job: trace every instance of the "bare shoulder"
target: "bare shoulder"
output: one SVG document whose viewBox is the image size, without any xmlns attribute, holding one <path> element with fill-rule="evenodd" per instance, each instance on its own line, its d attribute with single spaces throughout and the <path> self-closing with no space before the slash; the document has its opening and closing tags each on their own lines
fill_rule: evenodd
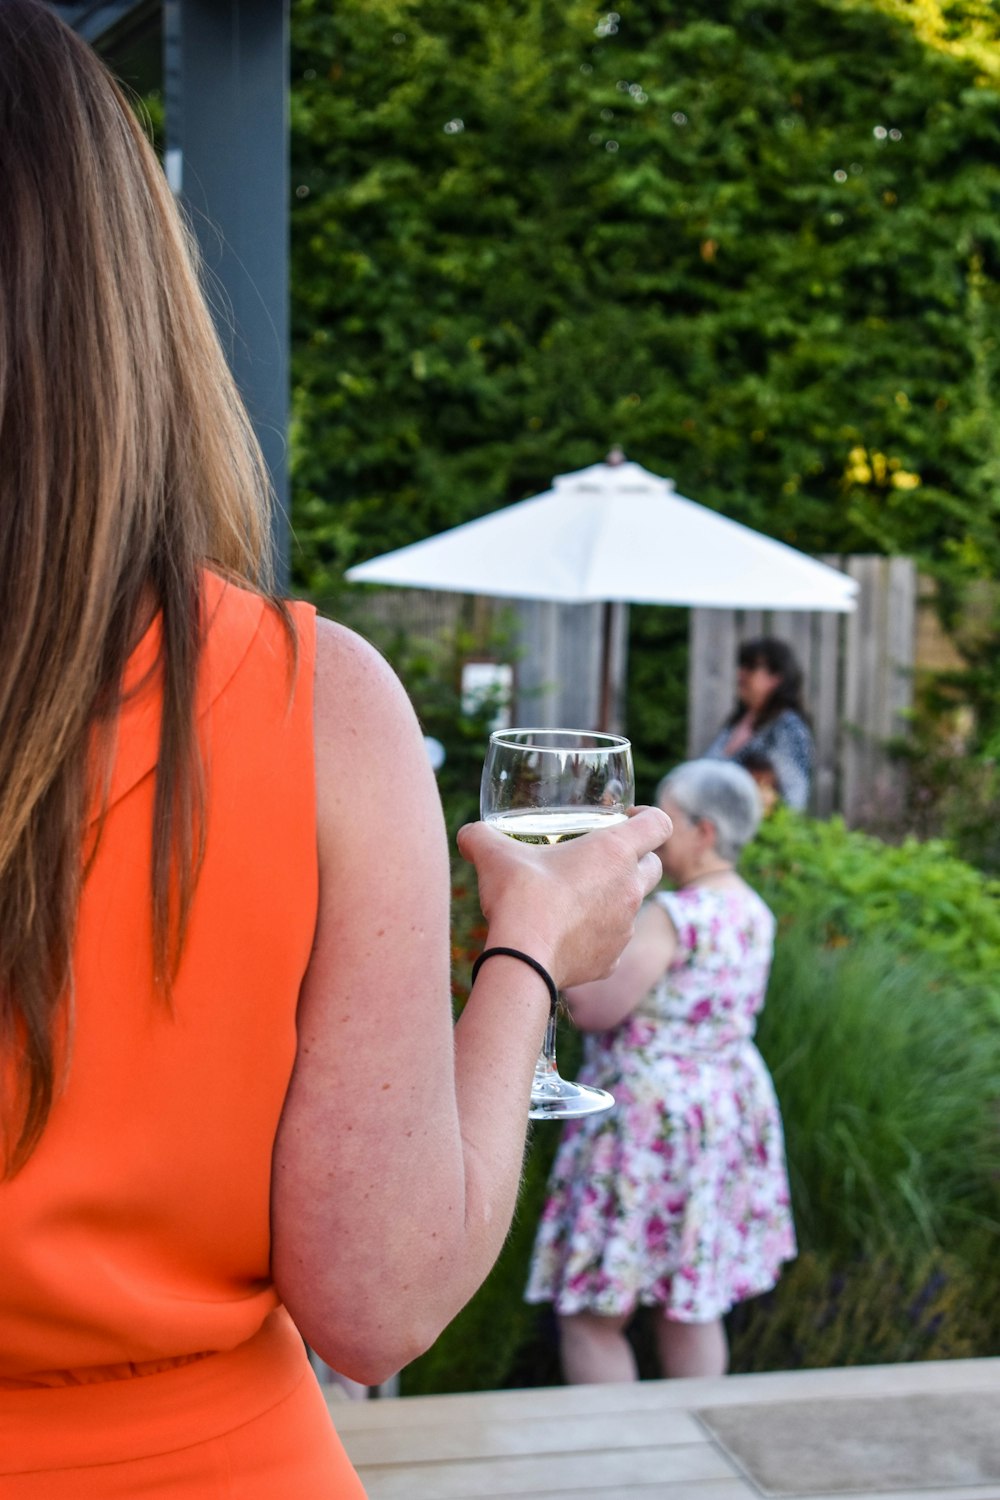
<svg viewBox="0 0 1000 1500">
<path fill-rule="evenodd" d="M 377 649 L 356 633 L 329 620 L 319 620 L 317 631 L 314 708 L 318 832 L 321 878 L 327 900 L 321 895 L 321 920 L 328 914 L 331 886 L 341 880 L 345 857 L 353 862 L 350 889 L 337 889 L 337 906 L 353 905 L 359 891 L 372 884 L 401 900 L 408 887 L 428 874 L 442 890 L 438 902 L 447 898 L 447 858 L 440 801 L 417 716 L 398 676 Z"/>
<path fill-rule="evenodd" d="M 415 722 L 412 706 L 395 672 L 378 650 L 357 633 L 320 615 L 316 621 L 316 653 L 314 695 L 316 724 L 319 730 L 349 730 L 352 725 L 358 734 L 369 724 L 376 726 L 384 715 L 396 715 Z"/>
<path fill-rule="evenodd" d="M 362 804 L 369 819 L 376 813 L 375 803 L 386 810 L 396 787 L 406 786 L 407 806 L 415 816 L 422 810 L 438 817 L 441 808 L 417 716 L 403 686 L 391 666 L 374 646 L 351 630 L 332 621 L 318 618 L 314 691 L 314 735 L 321 864 L 325 834 L 342 839 L 348 827 L 346 819 L 355 819 Z M 405 826 L 399 828 L 400 839 L 405 843 Z"/>
<path fill-rule="evenodd" d="M 666 904 L 656 898 L 655 894 L 643 904 L 636 923 L 636 937 L 650 968 L 666 969 L 673 960 L 678 942 L 677 929 Z"/>
</svg>

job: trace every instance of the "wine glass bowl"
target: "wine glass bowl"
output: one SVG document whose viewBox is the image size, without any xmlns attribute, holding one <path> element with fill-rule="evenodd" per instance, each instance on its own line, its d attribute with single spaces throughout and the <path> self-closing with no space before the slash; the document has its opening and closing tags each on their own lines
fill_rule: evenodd
<svg viewBox="0 0 1000 1500">
<path fill-rule="evenodd" d="M 630 742 L 619 735 L 556 729 L 510 729 L 495 731 L 491 736 L 481 783 L 481 818 L 499 831 L 524 843 L 553 845 L 623 821 L 634 802 L 634 779 Z M 613 1097 L 605 1091 L 562 1079 L 556 1063 L 556 1011 L 553 1007 L 533 1079 L 530 1118 L 572 1118 L 605 1110 L 614 1105 Z"/>
</svg>

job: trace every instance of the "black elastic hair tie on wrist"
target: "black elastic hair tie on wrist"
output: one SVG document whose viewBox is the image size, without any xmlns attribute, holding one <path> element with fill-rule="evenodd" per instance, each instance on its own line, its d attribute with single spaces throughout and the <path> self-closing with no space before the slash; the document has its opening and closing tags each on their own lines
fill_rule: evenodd
<svg viewBox="0 0 1000 1500">
<path fill-rule="evenodd" d="M 558 992 L 554 981 L 544 966 L 533 957 L 519 950 L 508 947 L 498 946 L 485 949 L 474 962 L 471 972 L 471 985 L 474 985 L 479 971 L 485 961 L 494 956 L 508 956 L 521 961 L 530 966 L 543 979 L 549 992 L 551 1009 L 555 1009 L 558 1002 Z"/>
</svg>

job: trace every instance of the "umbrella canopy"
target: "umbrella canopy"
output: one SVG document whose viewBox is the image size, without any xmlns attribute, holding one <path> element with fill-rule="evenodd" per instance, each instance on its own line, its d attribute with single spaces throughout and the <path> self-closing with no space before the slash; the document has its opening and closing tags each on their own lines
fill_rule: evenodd
<svg viewBox="0 0 1000 1500">
<path fill-rule="evenodd" d="M 723 608 L 852 611 L 858 585 L 845 574 L 676 493 L 673 482 L 612 454 L 609 460 L 554 479 L 552 490 L 351 568 L 345 576 L 352 581 L 576 604 L 615 601 Z"/>
</svg>

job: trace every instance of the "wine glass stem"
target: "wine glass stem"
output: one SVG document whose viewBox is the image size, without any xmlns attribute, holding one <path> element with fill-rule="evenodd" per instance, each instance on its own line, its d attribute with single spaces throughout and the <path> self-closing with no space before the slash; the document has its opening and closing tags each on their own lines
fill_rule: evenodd
<svg viewBox="0 0 1000 1500">
<path fill-rule="evenodd" d="M 547 1072 L 558 1073 L 556 1053 L 557 1013 L 557 1003 L 551 1003 L 543 1044 L 542 1056 Z"/>
</svg>

